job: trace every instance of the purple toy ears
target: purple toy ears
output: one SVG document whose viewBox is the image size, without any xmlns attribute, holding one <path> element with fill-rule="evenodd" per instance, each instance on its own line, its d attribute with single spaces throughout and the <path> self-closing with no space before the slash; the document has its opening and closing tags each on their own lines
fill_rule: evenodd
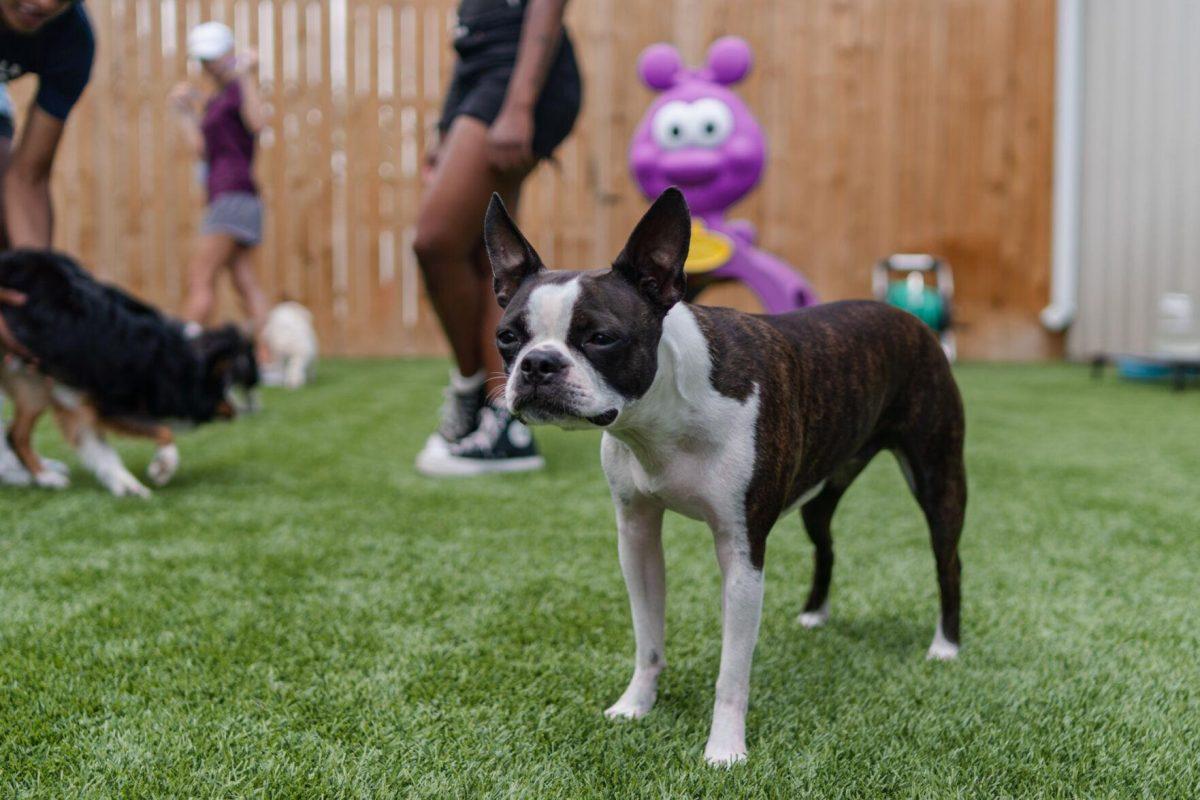
<svg viewBox="0 0 1200 800">
<path fill-rule="evenodd" d="M 752 53 L 746 41 L 737 36 L 726 36 L 716 40 L 708 50 L 706 68 L 694 71 L 685 69 L 678 52 L 673 46 L 663 43 L 654 44 L 644 50 L 639 59 L 638 68 L 639 74 L 647 86 L 658 91 L 663 91 L 677 85 L 685 78 L 690 76 L 724 85 L 732 85 L 743 79 L 750 71 L 752 64 Z"/>
</svg>

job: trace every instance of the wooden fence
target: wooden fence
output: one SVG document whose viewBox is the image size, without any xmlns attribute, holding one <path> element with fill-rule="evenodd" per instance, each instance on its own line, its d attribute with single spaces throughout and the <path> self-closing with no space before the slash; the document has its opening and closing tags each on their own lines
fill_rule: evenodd
<svg viewBox="0 0 1200 800">
<path fill-rule="evenodd" d="M 803 269 L 826 299 L 867 295 L 871 262 L 888 251 L 927 250 L 947 257 L 956 269 L 965 356 L 1036 357 L 1056 353 L 1057 343 L 1041 333 L 1035 316 L 1048 297 L 1054 0 L 574 0 L 567 13 L 585 74 L 585 109 L 576 131 L 560 152 L 560 167 L 542 166 L 523 200 L 521 219 L 549 264 L 598 267 L 612 258 L 644 204 L 626 169 L 626 144 L 651 96 L 634 75 L 636 56 L 649 43 L 671 40 L 695 64 L 715 36 L 735 32 L 751 41 L 758 63 L 741 90 L 767 131 L 772 151 L 763 183 L 737 211 L 757 224 L 763 245 Z M 93 82 L 71 122 L 55 181 L 58 243 L 105 275 L 170 310 L 180 307 L 185 266 L 203 201 L 193 162 L 173 129 L 164 99 L 172 84 L 190 74 L 183 45 L 189 26 L 211 18 L 230 23 L 241 46 L 255 46 L 273 122 L 262 137 L 259 175 L 270 216 L 259 268 L 272 295 L 286 293 L 313 308 L 326 352 L 365 355 L 423 354 L 445 351 L 410 250 L 419 191 L 419 167 L 450 71 L 451 0 L 88 0 L 100 44 Z M 744 306 L 748 295 L 728 289 L 718 297 Z M 13 85 L 17 97 L 29 97 L 31 80 Z"/>
</svg>

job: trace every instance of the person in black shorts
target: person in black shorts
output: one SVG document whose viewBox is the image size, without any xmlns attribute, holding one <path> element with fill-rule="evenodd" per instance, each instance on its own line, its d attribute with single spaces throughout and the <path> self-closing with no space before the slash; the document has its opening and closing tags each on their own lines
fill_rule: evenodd
<svg viewBox="0 0 1200 800">
<path fill-rule="evenodd" d="M 95 50 L 93 30 L 82 0 L 0 0 L 0 175 L 0 248 L 50 248 L 53 218 L 50 189 L 51 168 L 63 134 L 66 119 L 89 81 Z M 6 83 L 27 74 L 37 74 L 40 84 L 14 149 L 14 114 Z M 0 483 L 26 485 L 32 480 L 10 449 L 0 424 Z M 0 337 L 13 353 L 21 350 L 0 324 Z M 21 298 L 0 288 L 0 302 L 15 303 Z M 66 470 L 63 466 L 54 462 L 52 468 Z"/>
<path fill-rule="evenodd" d="M 535 469 L 543 465 L 528 429 L 501 405 L 487 402 L 487 376 L 501 376 L 503 368 L 493 337 L 500 313 L 493 294 L 491 272 L 482 240 L 482 220 L 492 192 L 499 192 L 510 210 L 516 209 L 521 185 L 541 159 L 549 158 L 572 129 L 581 106 L 582 84 L 572 44 L 562 23 L 566 0 L 461 0 L 454 44 L 458 57 L 439 125 L 440 143 L 428 161 L 427 184 L 419 212 L 414 248 L 432 303 L 450 343 L 458 369 L 452 371 L 439 426 L 417 458 L 417 469 L 428 475 L 467 475 Z"/>
</svg>

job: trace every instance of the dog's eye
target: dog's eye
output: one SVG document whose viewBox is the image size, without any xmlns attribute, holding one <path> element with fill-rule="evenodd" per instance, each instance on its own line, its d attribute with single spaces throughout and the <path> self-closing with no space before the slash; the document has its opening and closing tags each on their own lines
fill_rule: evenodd
<svg viewBox="0 0 1200 800">
<path fill-rule="evenodd" d="M 518 343 L 518 336 L 511 330 L 505 329 L 497 332 L 497 339 L 498 345 L 502 348 L 512 347 Z"/>
<path fill-rule="evenodd" d="M 595 332 L 588 340 L 587 344 L 601 347 L 605 347 L 615 344 L 617 341 L 616 337 L 604 332 Z"/>
</svg>

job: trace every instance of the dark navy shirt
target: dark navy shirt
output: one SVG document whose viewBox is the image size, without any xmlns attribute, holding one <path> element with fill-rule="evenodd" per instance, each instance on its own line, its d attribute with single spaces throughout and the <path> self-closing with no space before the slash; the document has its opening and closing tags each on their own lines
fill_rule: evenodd
<svg viewBox="0 0 1200 800">
<path fill-rule="evenodd" d="M 65 119 L 88 83 L 94 58 L 95 44 L 92 27 L 81 1 L 31 35 L 23 35 L 10 31 L 0 23 L 0 83 L 6 83 L 27 73 L 38 74 L 40 81 L 35 101 L 38 107 L 57 119 Z"/>
</svg>

